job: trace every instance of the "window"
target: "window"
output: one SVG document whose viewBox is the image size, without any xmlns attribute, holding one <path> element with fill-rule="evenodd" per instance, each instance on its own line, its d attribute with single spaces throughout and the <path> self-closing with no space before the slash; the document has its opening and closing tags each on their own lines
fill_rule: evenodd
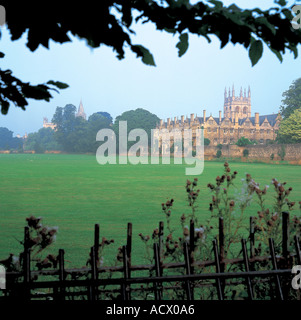
<svg viewBox="0 0 301 320">
<path fill-rule="evenodd" d="M 261 144 L 265 143 L 264 142 L 263 138 L 262 140 L 261 138 L 259 142 L 261 143 L 259 144 Z"/>
<path fill-rule="evenodd" d="M 230 130 L 231 135 L 232 133 L 233 135 L 234 130 L 232 127 Z"/>
<path fill-rule="evenodd" d="M 264 129 L 260 129 L 260 134 L 264 134 L 265 129 L 264 131 Z"/>
<path fill-rule="evenodd" d="M 225 139 L 223 139 L 223 143 L 226 144 L 227 142 L 227 140 Z"/>
<path fill-rule="evenodd" d="M 211 132 L 211 128 L 208 127 L 207 130 L 208 134 L 209 133 Z"/>
<path fill-rule="evenodd" d="M 213 120 L 209 120 L 209 124 L 212 125 L 213 125 Z"/>
<path fill-rule="evenodd" d="M 225 134 L 226 132 L 227 134 L 227 129 L 226 128 L 223 130 Z"/>
</svg>

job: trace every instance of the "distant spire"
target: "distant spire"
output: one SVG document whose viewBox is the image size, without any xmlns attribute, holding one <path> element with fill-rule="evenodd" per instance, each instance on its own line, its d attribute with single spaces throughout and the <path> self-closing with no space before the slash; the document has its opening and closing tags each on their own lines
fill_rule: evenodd
<svg viewBox="0 0 301 320">
<path fill-rule="evenodd" d="M 232 90 L 232 96 L 235 97 L 235 92 L 234 85 L 233 83 Z"/>
<path fill-rule="evenodd" d="M 246 97 L 246 89 L 244 89 L 244 97 Z"/>
<path fill-rule="evenodd" d="M 243 95 L 242 91 L 242 87 L 241 86 L 240 93 L 240 97 L 244 96 Z"/>
<path fill-rule="evenodd" d="M 251 93 L 250 86 L 248 88 L 248 97 L 250 98 L 251 97 Z"/>
<path fill-rule="evenodd" d="M 86 119 L 86 114 L 85 114 L 82 102 L 82 100 L 81 98 L 79 106 L 78 111 L 76 114 L 76 117 L 81 117 L 85 119 Z"/>
<path fill-rule="evenodd" d="M 227 91 L 225 86 L 225 88 L 224 97 L 227 98 Z"/>
</svg>

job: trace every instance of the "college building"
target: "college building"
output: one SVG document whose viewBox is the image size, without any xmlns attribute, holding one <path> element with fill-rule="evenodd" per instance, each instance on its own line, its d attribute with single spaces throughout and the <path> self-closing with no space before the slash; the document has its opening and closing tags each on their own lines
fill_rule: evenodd
<svg viewBox="0 0 301 320">
<path fill-rule="evenodd" d="M 204 128 L 204 138 L 210 139 L 210 145 L 227 144 L 235 144 L 239 138 L 244 137 L 257 142 L 261 144 L 265 144 L 272 140 L 276 140 L 276 135 L 281 119 L 280 114 L 276 114 L 260 115 L 257 111 L 253 117 L 251 115 L 251 91 L 249 86 L 248 93 L 241 88 L 239 96 L 235 96 L 235 90 L 233 85 L 232 91 L 225 89 L 224 96 L 223 117 L 221 110 L 218 117 L 208 116 L 205 109 L 203 112 L 203 117 L 196 116 L 193 114 L 186 118 L 182 115 L 180 119 L 174 116 L 174 119 L 168 118 L 166 122 L 160 119 L 160 123 L 156 128 L 160 130 L 166 129 L 169 131 L 176 129 L 183 131 L 185 129 L 191 129 L 195 138 L 194 130 Z"/>
</svg>

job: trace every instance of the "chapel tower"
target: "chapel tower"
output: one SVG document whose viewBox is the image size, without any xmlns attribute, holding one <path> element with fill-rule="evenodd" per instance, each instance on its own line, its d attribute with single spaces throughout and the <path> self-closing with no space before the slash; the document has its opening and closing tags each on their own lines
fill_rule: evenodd
<svg viewBox="0 0 301 320">
<path fill-rule="evenodd" d="M 231 119 L 235 119 L 236 114 L 238 118 L 238 119 L 242 119 L 246 118 L 251 117 L 251 94 L 250 87 L 249 85 L 248 91 L 248 95 L 246 95 L 246 89 L 244 89 L 244 94 L 242 88 L 240 90 L 240 94 L 239 96 L 235 96 L 235 91 L 234 86 L 233 84 L 232 91 L 232 95 L 229 87 L 228 94 L 227 96 L 227 90 L 225 87 L 224 98 L 224 117 L 227 118 Z"/>
</svg>

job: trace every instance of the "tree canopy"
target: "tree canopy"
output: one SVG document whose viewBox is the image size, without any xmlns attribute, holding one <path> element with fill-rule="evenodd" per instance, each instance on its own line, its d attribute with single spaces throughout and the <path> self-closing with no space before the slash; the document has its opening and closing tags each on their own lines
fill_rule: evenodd
<svg viewBox="0 0 301 320">
<path fill-rule="evenodd" d="M 112 118 L 110 114 L 101 112 L 92 114 L 87 121 L 81 117 L 75 117 L 76 107 L 71 104 L 67 104 L 64 108 L 60 107 L 57 107 L 54 115 L 52 121 L 56 125 L 56 129 L 54 133 L 54 137 L 57 143 L 61 145 L 63 150 L 67 152 L 77 152 L 81 153 L 90 152 L 95 152 L 97 148 L 96 136 L 97 132 L 101 129 L 110 127 L 112 123 Z"/>
<path fill-rule="evenodd" d="M 301 78 L 296 79 L 291 85 L 288 90 L 286 90 L 283 94 L 284 99 L 282 101 L 282 106 L 280 107 L 281 115 L 282 115 L 284 119 L 288 118 L 295 110 L 301 108 Z"/>
<path fill-rule="evenodd" d="M 280 143 L 301 143 L 301 107 L 292 112 L 287 118 L 282 120 L 280 124 L 280 127 L 278 132 L 277 139 Z"/>
<path fill-rule="evenodd" d="M 13 137 L 13 132 L 6 128 L 2 127 L 0 127 L 0 150 L 4 150 L 17 149 L 22 147 L 22 143 L 23 143 L 21 138 Z"/>
<path fill-rule="evenodd" d="M 134 129 L 143 129 L 147 133 L 148 139 L 148 145 L 151 146 L 151 130 L 155 128 L 158 123 L 159 125 L 160 120 L 157 115 L 153 114 L 146 110 L 141 108 L 137 108 L 139 109 L 127 111 L 116 117 L 113 127 L 115 133 L 117 138 L 118 143 L 119 129 L 119 121 L 127 121 L 127 134 Z M 136 143 L 129 141 L 128 147 Z"/>
<path fill-rule="evenodd" d="M 224 6 L 222 1 L 212 0 L 200 1 L 192 5 L 189 0 L 107 0 L 95 2 L 86 2 L 82 5 L 45 2 L 39 4 L 27 2 L 21 2 L 17 5 L 11 1 L 6 0 L 1 2 L 6 10 L 7 27 L 11 35 L 11 41 L 19 39 L 24 33 L 28 33 L 28 38 L 26 45 L 31 51 L 35 51 L 39 45 L 49 48 L 49 40 L 60 43 L 70 42 L 70 34 L 82 39 L 86 39 L 88 47 L 95 48 L 104 45 L 111 47 L 116 53 L 118 59 L 124 59 L 126 46 L 147 65 L 155 66 L 155 59 L 149 49 L 140 44 L 133 43 L 134 25 L 138 23 L 153 23 L 157 30 L 163 31 L 179 37 L 179 41 L 176 46 L 180 57 L 187 51 L 189 44 L 189 35 L 194 34 L 205 38 L 210 42 L 210 35 L 218 36 L 222 48 L 229 43 L 240 43 L 248 52 L 253 67 L 263 55 L 263 43 L 282 61 L 284 53 L 288 50 L 294 53 L 295 59 L 298 55 L 297 47 L 301 42 L 301 30 L 293 28 L 291 22 L 294 17 L 291 9 L 285 0 L 274 0 L 275 5 L 266 11 L 256 8 L 252 10 L 240 8 L 236 5 Z M 50 90 L 65 89 L 68 85 L 58 81 L 51 80 L 39 85 L 31 85 L 14 77 L 11 70 L 0 70 L 0 96 L 1 112 L 5 115 L 8 111 L 11 103 L 25 110 L 28 98 L 39 99 L 48 101 L 52 98 Z M 1 52 L 0 57 L 5 55 Z"/>
</svg>

